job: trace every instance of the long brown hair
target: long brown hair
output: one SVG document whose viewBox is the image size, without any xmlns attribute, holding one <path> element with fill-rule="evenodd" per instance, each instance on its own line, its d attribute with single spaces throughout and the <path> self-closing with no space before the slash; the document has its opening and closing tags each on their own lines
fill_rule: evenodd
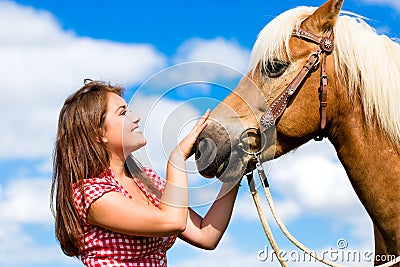
<svg viewBox="0 0 400 267">
<path fill-rule="evenodd" d="M 101 137 L 105 132 L 105 128 L 104 123 L 107 111 L 108 103 L 108 93 L 113 93 L 123 96 L 123 88 L 118 86 L 112 86 L 108 83 L 100 81 L 85 80 L 85 85 L 69 97 L 66 100 L 59 114 L 58 128 L 53 157 L 53 175 L 51 191 L 51 200 L 50 204 L 55 220 L 55 234 L 61 246 L 63 252 L 69 256 L 79 256 L 79 249 L 82 245 L 83 229 L 83 224 L 74 205 L 72 189 L 72 185 L 78 181 L 88 178 L 96 177 L 109 168 L 111 155 L 107 143 L 103 142 Z M 145 176 L 139 163 L 130 156 L 128 156 L 129 164 L 135 166 L 128 169 L 135 175 L 144 178 Z M 154 187 L 145 179 L 145 184 L 152 191 L 154 191 Z"/>
</svg>

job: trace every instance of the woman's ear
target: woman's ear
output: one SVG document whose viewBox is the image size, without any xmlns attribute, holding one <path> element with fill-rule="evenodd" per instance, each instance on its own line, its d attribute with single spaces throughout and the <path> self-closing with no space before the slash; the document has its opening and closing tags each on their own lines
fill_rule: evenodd
<svg viewBox="0 0 400 267">
<path fill-rule="evenodd" d="M 101 143 L 108 143 L 108 139 L 105 136 L 105 130 L 101 129 L 98 129 L 97 132 L 96 142 Z"/>
<path fill-rule="evenodd" d="M 103 136 L 104 137 L 96 137 L 95 139 L 97 143 L 107 143 L 108 141 L 108 139 L 107 138 Z"/>
</svg>

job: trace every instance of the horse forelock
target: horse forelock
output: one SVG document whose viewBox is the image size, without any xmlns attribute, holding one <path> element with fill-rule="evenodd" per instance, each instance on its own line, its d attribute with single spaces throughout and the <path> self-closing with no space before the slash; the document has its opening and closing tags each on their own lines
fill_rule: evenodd
<svg viewBox="0 0 400 267">
<path fill-rule="evenodd" d="M 255 43 L 250 58 L 249 70 L 254 70 L 256 66 L 259 62 L 264 63 L 274 59 L 287 58 L 290 60 L 289 42 L 294 28 L 298 28 L 301 22 L 312 14 L 317 9 L 314 7 L 298 7 L 293 9 L 292 9 L 285 12 L 276 17 L 261 30 Z"/>
<path fill-rule="evenodd" d="M 364 18 L 356 14 L 344 11 L 337 21 L 334 29 L 335 37 L 335 48 L 334 52 L 335 62 L 335 70 L 337 77 L 341 80 L 343 87 L 348 89 L 349 98 L 359 97 L 363 106 L 366 122 L 379 125 L 399 152 L 400 150 L 400 87 L 397 83 L 400 72 L 400 45 L 385 35 L 378 35 L 374 29 L 365 22 Z M 264 27 L 259 34 L 252 51 L 250 58 L 249 68 L 253 73 L 259 63 L 263 64 L 271 60 L 286 58 L 291 61 L 289 43 L 293 30 L 299 27 L 302 21 L 311 15 L 317 9 L 313 7 L 298 7 L 280 14 Z"/>
</svg>

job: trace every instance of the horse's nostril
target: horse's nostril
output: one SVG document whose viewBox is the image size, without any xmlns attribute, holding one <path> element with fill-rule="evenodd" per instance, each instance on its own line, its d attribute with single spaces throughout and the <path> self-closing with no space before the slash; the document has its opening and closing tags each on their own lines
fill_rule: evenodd
<svg viewBox="0 0 400 267">
<path fill-rule="evenodd" d="M 195 158 L 197 162 L 197 166 L 199 170 L 200 171 L 210 166 L 210 165 L 214 160 L 216 156 L 217 152 L 217 147 L 215 143 L 212 139 L 208 138 L 204 138 L 199 141 L 196 151 L 195 156 Z"/>
<path fill-rule="evenodd" d="M 196 150 L 195 155 L 196 163 L 198 170 L 202 176 L 209 178 L 215 177 L 224 166 L 228 166 L 226 164 L 229 160 L 231 149 L 231 140 L 228 132 L 221 123 L 214 121 L 207 126 L 199 136 L 196 145 Z"/>
<path fill-rule="evenodd" d="M 207 152 L 211 150 L 212 150 L 212 145 L 213 143 L 215 148 L 215 144 L 211 139 L 207 138 L 205 138 L 203 139 L 199 142 L 198 150 L 201 156 L 202 151 L 203 152 Z"/>
</svg>

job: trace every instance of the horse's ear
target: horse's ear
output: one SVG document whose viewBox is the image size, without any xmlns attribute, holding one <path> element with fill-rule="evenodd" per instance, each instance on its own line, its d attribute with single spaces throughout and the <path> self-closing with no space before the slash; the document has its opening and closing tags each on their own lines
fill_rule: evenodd
<svg viewBox="0 0 400 267">
<path fill-rule="evenodd" d="M 334 26 L 338 17 L 344 0 L 329 0 L 321 6 L 308 18 L 303 22 L 301 27 L 304 29 L 316 34 L 324 32 Z"/>
</svg>

